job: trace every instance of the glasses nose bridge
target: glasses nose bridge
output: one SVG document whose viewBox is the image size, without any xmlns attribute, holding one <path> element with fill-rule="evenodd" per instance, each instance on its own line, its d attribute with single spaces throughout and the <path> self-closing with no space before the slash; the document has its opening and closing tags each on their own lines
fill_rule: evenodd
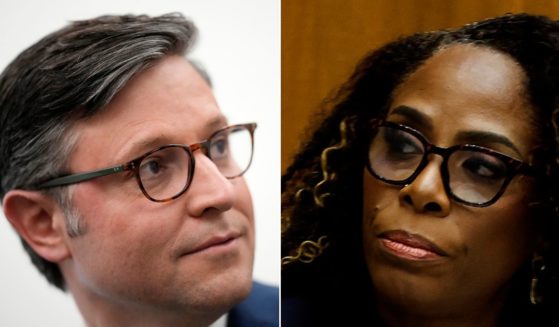
<svg viewBox="0 0 559 327">
<path fill-rule="evenodd" d="M 211 159 L 210 155 L 209 147 L 210 149 L 210 141 L 208 140 L 206 140 L 201 142 L 189 145 L 190 152 L 194 155 L 194 152 L 198 150 L 199 150 L 206 156 Z"/>
<path fill-rule="evenodd" d="M 425 154 L 426 156 L 430 154 L 436 154 L 441 156 L 444 158 L 446 158 L 448 156 L 449 148 L 447 148 L 439 147 L 435 145 L 430 143 L 426 143 L 425 146 Z"/>
<path fill-rule="evenodd" d="M 425 153 L 424 155 L 426 163 L 428 160 L 428 156 L 431 154 L 435 154 L 440 156 L 444 159 L 443 160 L 441 164 L 443 165 L 447 162 L 450 155 L 455 149 L 452 147 L 449 148 L 439 147 L 431 143 L 425 142 Z"/>
<path fill-rule="evenodd" d="M 414 181 L 420 173 L 421 174 L 424 169 L 430 164 L 429 155 L 433 154 L 438 155 L 442 157 L 442 161 L 439 167 L 439 172 L 443 178 L 443 184 L 446 182 L 444 177 L 446 168 L 444 167 L 447 163 L 449 155 L 453 152 L 453 148 L 447 148 L 439 147 L 426 141 L 424 143 L 425 150 L 424 155 L 422 162 L 418 167 L 415 174 Z M 446 190 L 446 184 L 445 187 Z"/>
</svg>

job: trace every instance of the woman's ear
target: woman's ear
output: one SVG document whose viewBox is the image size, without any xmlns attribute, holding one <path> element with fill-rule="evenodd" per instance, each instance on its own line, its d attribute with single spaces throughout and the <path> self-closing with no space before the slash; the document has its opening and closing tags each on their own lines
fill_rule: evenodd
<svg viewBox="0 0 559 327">
<path fill-rule="evenodd" d="M 8 192 L 3 199 L 3 208 L 5 216 L 17 232 L 38 255 L 50 262 L 59 263 L 70 256 L 70 252 L 66 242 L 64 213 L 54 200 L 40 192 L 35 191 L 19 190 L 15 189 Z"/>
</svg>

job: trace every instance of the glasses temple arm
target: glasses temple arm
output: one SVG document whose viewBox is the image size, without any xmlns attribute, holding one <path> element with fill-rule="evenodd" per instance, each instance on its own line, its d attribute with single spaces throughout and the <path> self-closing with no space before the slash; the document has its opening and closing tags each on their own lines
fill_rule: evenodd
<svg viewBox="0 0 559 327">
<path fill-rule="evenodd" d="M 36 189 L 44 189 L 53 187 L 73 184 L 100 177 L 122 172 L 122 171 L 127 170 L 126 165 L 120 165 L 95 171 L 84 173 L 69 175 L 53 179 L 46 182 L 38 185 Z"/>
</svg>

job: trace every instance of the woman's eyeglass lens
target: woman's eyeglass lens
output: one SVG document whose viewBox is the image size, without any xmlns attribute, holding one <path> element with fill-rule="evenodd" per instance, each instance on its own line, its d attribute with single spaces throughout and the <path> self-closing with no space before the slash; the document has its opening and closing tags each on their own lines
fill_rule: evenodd
<svg viewBox="0 0 559 327">
<path fill-rule="evenodd" d="M 478 206 L 484 206 L 493 203 L 510 180 L 509 166 L 497 155 L 490 150 L 474 146 L 457 146 L 446 149 L 436 148 L 420 137 L 409 131 L 404 126 L 380 125 L 371 140 L 368 153 L 368 169 L 373 176 L 388 183 L 402 185 L 411 183 L 417 176 L 428 162 L 428 153 L 439 153 L 444 157 L 441 172 L 446 190 L 456 199 L 463 203 Z M 426 151 L 428 147 L 434 147 L 435 151 Z"/>
</svg>

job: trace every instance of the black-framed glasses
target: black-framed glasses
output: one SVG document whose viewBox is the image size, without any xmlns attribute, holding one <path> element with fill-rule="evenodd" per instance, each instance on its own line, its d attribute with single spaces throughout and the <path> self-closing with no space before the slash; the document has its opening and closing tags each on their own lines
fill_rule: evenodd
<svg viewBox="0 0 559 327">
<path fill-rule="evenodd" d="M 249 168 L 252 160 L 254 139 L 254 131 L 257 126 L 256 122 L 229 126 L 215 132 L 206 140 L 191 145 L 177 144 L 164 145 L 148 152 L 124 164 L 89 172 L 67 175 L 52 179 L 37 186 L 37 189 L 42 189 L 73 184 L 108 175 L 129 171 L 134 172 L 139 186 L 143 194 L 150 200 L 157 202 L 166 202 L 175 199 L 184 193 L 189 188 L 194 174 L 195 166 L 194 151 L 200 150 L 213 162 L 224 177 L 231 179 L 243 175 Z"/>
<path fill-rule="evenodd" d="M 481 207 L 488 206 L 496 202 L 503 193 L 513 177 L 519 174 L 535 176 L 538 172 L 535 168 L 523 162 L 493 150 L 480 146 L 468 144 L 452 146 L 448 148 L 437 147 L 431 143 L 418 131 L 407 126 L 391 122 L 383 122 L 375 127 L 368 147 L 367 169 L 375 177 L 387 183 L 395 185 L 406 185 L 412 183 L 428 163 L 430 154 L 436 154 L 444 157 L 440 168 L 444 187 L 448 195 L 456 201 L 470 206 Z"/>
</svg>

